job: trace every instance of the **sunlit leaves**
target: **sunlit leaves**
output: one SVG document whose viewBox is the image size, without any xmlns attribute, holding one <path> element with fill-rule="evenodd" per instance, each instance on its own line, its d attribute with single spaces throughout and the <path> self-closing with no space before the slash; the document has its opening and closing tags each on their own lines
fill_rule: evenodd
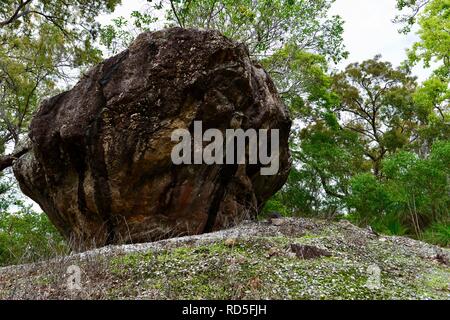
<svg viewBox="0 0 450 320">
<path fill-rule="evenodd" d="M 408 52 L 409 59 L 412 64 L 416 64 L 422 61 L 426 67 L 434 67 L 433 63 L 439 65 L 434 72 L 436 76 L 444 79 L 448 82 L 450 78 L 450 6 L 450 0 L 397 0 L 398 9 L 405 10 L 409 9 L 410 12 L 396 20 L 407 24 L 404 31 L 409 32 L 412 25 L 417 23 L 419 27 L 418 34 L 421 40 L 416 42 Z"/>
</svg>

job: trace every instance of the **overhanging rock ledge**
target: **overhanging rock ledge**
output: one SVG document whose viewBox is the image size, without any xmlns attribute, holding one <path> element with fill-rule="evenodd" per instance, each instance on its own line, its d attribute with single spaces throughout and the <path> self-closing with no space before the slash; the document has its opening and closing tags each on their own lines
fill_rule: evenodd
<svg viewBox="0 0 450 320">
<path fill-rule="evenodd" d="M 288 140 L 291 123 L 287 109 L 281 100 L 273 83 L 261 66 L 251 60 L 246 48 L 213 31 L 174 28 L 155 32 L 141 34 L 127 50 L 107 60 L 90 70 L 73 89 L 44 101 L 30 124 L 30 151 L 15 162 L 13 170 L 23 192 L 39 204 L 74 249 L 84 249 L 118 243 L 144 242 L 176 236 L 202 233 L 229 227 L 245 219 L 254 217 L 264 204 L 286 181 L 290 168 Z M 241 129 L 280 129 L 280 169 L 276 175 L 262 177 L 259 165 L 174 165 L 171 160 L 171 150 L 176 143 L 171 141 L 171 134 L 176 129 L 184 128 L 193 131 L 193 121 L 203 121 L 203 129 L 216 128 L 225 131 L 236 112 L 244 114 Z"/>
</svg>

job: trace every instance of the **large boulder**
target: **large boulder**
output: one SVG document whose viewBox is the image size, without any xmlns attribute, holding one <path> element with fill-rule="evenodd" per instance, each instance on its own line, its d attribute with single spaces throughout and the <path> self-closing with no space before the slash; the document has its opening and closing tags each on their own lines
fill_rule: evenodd
<svg viewBox="0 0 450 320">
<path fill-rule="evenodd" d="M 76 250 L 116 243 L 144 242 L 181 235 L 198 234 L 228 227 L 248 218 L 254 217 L 268 199 L 285 183 L 290 167 L 288 140 L 291 122 L 286 108 L 280 99 L 272 81 L 260 65 L 252 61 L 245 46 L 238 44 L 215 32 L 174 28 L 156 32 L 141 34 L 127 50 L 103 62 L 88 72 L 73 89 L 43 102 L 30 127 L 30 151 L 15 162 L 14 171 L 23 192 L 39 204 L 59 230 Z M 172 148 L 177 144 L 170 139 L 174 130 L 184 128 L 193 131 L 193 121 L 203 120 L 203 129 L 217 128 L 224 132 L 237 114 L 243 116 L 240 125 L 242 129 L 280 129 L 280 169 L 276 175 L 261 175 L 261 165 L 232 165 L 228 164 L 174 165 L 171 159 Z"/>
</svg>

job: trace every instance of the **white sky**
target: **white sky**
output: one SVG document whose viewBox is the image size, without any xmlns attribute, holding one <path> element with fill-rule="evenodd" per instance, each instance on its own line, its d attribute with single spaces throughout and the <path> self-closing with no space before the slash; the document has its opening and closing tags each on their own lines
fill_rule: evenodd
<svg viewBox="0 0 450 320">
<path fill-rule="evenodd" d="M 372 58 L 377 54 L 381 53 L 383 59 L 391 62 L 394 66 L 398 66 L 402 61 L 406 59 L 406 49 L 411 47 L 418 38 L 413 32 L 407 35 L 398 33 L 400 26 L 393 23 L 392 20 L 398 13 L 395 5 L 397 0 L 336 0 L 330 13 L 334 15 L 339 15 L 345 20 L 344 31 L 344 42 L 350 54 L 348 59 L 340 63 L 337 68 L 342 69 L 351 62 L 359 62 Z M 128 17 L 131 12 L 135 10 L 139 11 L 145 9 L 148 4 L 147 0 L 123 0 L 123 4 L 111 15 L 103 16 L 98 19 L 100 23 L 108 23 L 111 18 L 121 16 Z M 432 71 L 417 67 L 412 70 L 421 82 L 425 80 Z"/>
<path fill-rule="evenodd" d="M 338 68 L 344 68 L 348 63 L 357 62 L 372 58 L 377 54 L 382 54 L 382 59 L 389 61 L 395 66 L 398 66 L 402 61 L 406 59 L 406 49 L 411 47 L 413 43 L 418 40 L 418 36 L 413 32 L 407 35 L 398 32 L 400 26 L 391 22 L 399 12 L 395 6 L 397 0 L 337 0 L 330 13 L 339 15 L 345 20 L 344 31 L 344 40 L 347 50 L 350 54 L 347 60 L 339 64 Z M 432 71 L 417 67 L 412 70 L 421 82 L 425 80 Z"/>
</svg>

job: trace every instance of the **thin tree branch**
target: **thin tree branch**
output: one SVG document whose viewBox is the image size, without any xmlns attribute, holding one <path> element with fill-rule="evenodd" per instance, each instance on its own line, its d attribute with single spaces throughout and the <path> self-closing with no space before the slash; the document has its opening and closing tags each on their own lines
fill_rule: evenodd
<svg viewBox="0 0 450 320">
<path fill-rule="evenodd" d="M 24 16 L 30 12 L 27 8 L 26 10 L 21 13 L 21 10 L 25 8 L 33 0 L 26 0 L 25 2 L 21 1 L 21 2 L 16 10 L 12 16 L 8 19 L 0 22 L 0 27 L 3 27 L 7 25 L 12 23 L 21 17 Z"/>
<path fill-rule="evenodd" d="M 6 156 L 0 157 L 0 172 L 1 172 L 7 168 L 12 166 L 14 161 L 16 160 L 28 152 L 30 150 L 27 146 L 27 148 L 23 148 L 16 152 Z"/>
<path fill-rule="evenodd" d="M 184 25 L 182 21 L 179 16 L 174 4 L 173 0 L 170 0 L 170 2 L 171 8 L 173 12 L 180 27 L 184 28 Z"/>
</svg>

